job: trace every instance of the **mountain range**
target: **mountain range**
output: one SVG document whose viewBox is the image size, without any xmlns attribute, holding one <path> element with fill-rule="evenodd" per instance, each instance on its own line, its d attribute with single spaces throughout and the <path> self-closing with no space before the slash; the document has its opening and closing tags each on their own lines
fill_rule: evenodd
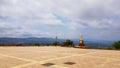
<svg viewBox="0 0 120 68">
<path fill-rule="evenodd" d="M 50 45 L 54 42 L 55 42 L 56 39 L 54 38 L 39 38 L 32 37 L 28 38 L 0 38 L 0 42 L 1 46 L 3 44 L 19 44 L 32 45 L 32 44 L 39 43 L 43 45 Z M 109 47 L 107 46 L 113 45 L 111 44 L 115 41 L 98 40 L 84 40 L 86 46 L 89 46 L 93 48 L 101 47 L 105 48 L 103 47 Z M 78 45 L 79 43 L 79 39 L 70 39 L 75 43 L 73 44 Z M 67 39 L 58 39 L 58 41 L 60 44 Z"/>
</svg>

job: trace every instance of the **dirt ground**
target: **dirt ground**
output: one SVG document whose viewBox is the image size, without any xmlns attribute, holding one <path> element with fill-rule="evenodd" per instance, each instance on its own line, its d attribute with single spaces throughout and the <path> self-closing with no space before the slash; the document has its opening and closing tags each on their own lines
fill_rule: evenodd
<svg viewBox="0 0 120 68">
<path fill-rule="evenodd" d="M 108 50 L 103 50 L 87 49 L 73 48 L 61 47 L 45 46 L 39 47 L 35 46 L 37 47 L 0 47 L 0 68 L 120 68 L 120 51 Z"/>
</svg>

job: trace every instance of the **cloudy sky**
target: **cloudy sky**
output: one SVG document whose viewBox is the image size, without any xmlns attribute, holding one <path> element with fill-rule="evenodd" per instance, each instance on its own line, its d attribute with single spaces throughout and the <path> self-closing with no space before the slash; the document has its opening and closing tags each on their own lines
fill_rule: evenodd
<svg viewBox="0 0 120 68">
<path fill-rule="evenodd" d="M 60 38 L 78 39 L 81 33 L 82 35 L 83 33 L 84 39 L 89 39 L 108 40 L 120 40 L 120 0 L 0 0 L 0 37 L 15 37 L 19 38 L 20 37 L 50 37 L 55 38 L 53 37 L 57 36 Z"/>
</svg>

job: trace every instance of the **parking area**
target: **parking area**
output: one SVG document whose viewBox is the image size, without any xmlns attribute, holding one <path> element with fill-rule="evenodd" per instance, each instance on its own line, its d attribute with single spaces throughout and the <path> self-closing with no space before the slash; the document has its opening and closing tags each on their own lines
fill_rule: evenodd
<svg viewBox="0 0 120 68">
<path fill-rule="evenodd" d="M 120 68 L 120 51 L 108 50 L 102 50 L 88 49 L 72 48 L 64 47 L 44 46 L 37 47 L 32 46 L 34 47 L 30 47 L 24 46 L 26 47 L 0 47 L 0 68 Z"/>
</svg>

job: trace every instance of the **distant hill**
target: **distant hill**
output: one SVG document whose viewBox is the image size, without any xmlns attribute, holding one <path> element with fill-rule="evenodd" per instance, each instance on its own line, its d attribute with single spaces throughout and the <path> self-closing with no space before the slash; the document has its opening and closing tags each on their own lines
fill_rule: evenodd
<svg viewBox="0 0 120 68">
<path fill-rule="evenodd" d="M 30 45 L 36 43 L 44 44 L 44 45 L 48 44 L 52 44 L 55 40 L 54 38 L 36 38 L 30 37 L 32 38 L 0 38 L 0 44 L 29 44 Z M 60 42 L 62 42 L 62 40 L 60 39 L 57 40 Z"/>
<path fill-rule="evenodd" d="M 55 40 L 55 38 L 37 38 L 31 37 L 29 38 L 0 38 L 0 44 L 20 44 L 31 45 L 35 43 L 39 43 L 44 45 L 48 45 L 52 44 Z M 85 40 L 84 43 L 85 41 L 85 45 L 90 46 L 92 48 L 93 48 L 104 47 L 102 48 L 110 46 L 114 41 L 110 41 L 100 40 Z M 71 39 L 74 41 L 75 45 L 78 45 L 79 41 L 79 39 Z M 59 43 L 61 43 L 66 39 L 58 39 Z"/>
</svg>

